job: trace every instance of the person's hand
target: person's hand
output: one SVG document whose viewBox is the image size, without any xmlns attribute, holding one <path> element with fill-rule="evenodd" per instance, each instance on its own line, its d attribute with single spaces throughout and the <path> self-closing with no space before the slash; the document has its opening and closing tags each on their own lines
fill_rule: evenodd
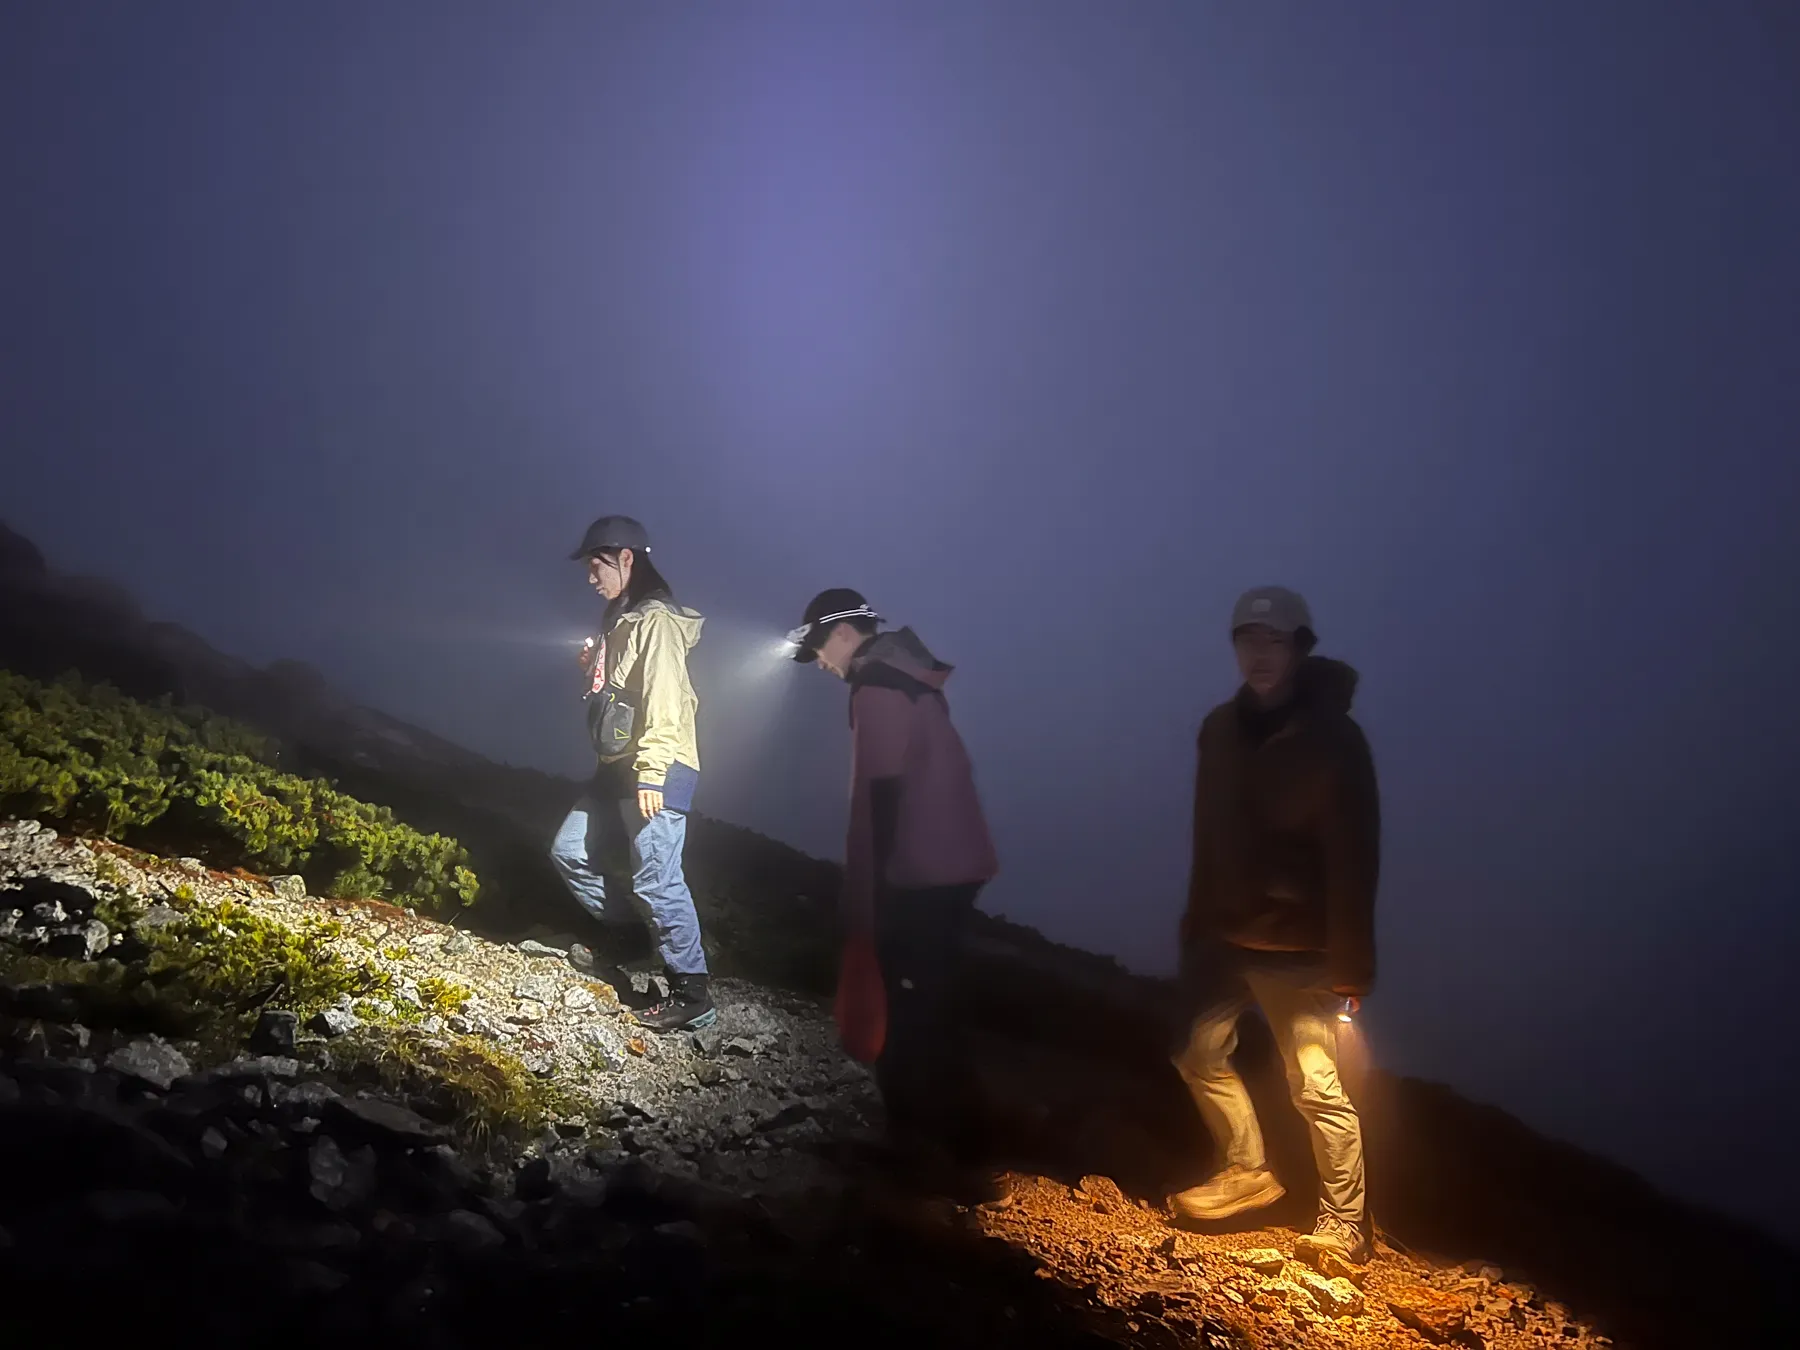
<svg viewBox="0 0 1800 1350">
<path fill-rule="evenodd" d="M 654 818 L 663 808 L 663 793 L 660 789 L 640 788 L 638 792 L 638 802 L 640 811 L 645 821 Z"/>
</svg>

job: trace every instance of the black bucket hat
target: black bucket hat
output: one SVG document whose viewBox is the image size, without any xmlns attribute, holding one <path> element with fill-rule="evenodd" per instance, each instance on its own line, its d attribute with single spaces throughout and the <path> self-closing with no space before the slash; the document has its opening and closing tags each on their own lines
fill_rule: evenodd
<svg viewBox="0 0 1800 1350">
<path fill-rule="evenodd" d="M 598 518 L 588 528 L 579 547 L 570 556 L 571 560 L 583 561 L 605 551 L 630 549 L 636 554 L 648 554 L 651 548 L 647 531 L 639 521 L 621 514 Z"/>
</svg>

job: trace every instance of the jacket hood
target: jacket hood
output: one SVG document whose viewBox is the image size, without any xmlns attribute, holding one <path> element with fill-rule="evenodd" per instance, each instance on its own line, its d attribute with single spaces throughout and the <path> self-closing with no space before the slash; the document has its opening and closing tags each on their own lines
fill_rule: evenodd
<svg viewBox="0 0 1800 1350">
<path fill-rule="evenodd" d="M 1331 658 L 1307 657 L 1299 670 L 1297 684 L 1300 698 L 1319 710 L 1342 714 L 1349 713 L 1359 681 L 1359 673 L 1347 663 Z"/>
<path fill-rule="evenodd" d="M 1348 715 L 1359 680 L 1359 673 L 1347 663 L 1334 659 L 1308 656 L 1302 662 L 1296 674 L 1294 698 L 1288 706 L 1336 715 Z M 1256 702 L 1245 685 L 1240 688 L 1236 701 L 1246 709 L 1254 707 Z"/>
<path fill-rule="evenodd" d="M 659 597 L 651 597 L 621 615 L 619 621 L 628 621 L 638 619 L 652 613 L 662 613 L 668 615 L 684 642 L 686 649 L 691 650 L 699 641 L 705 620 L 697 611 L 680 606 Z"/>
<path fill-rule="evenodd" d="M 855 658 L 854 667 L 858 669 L 870 664 L 886 665 L 933 689 L 941 690 L 954 667 L 935 658 L 910 628 L 881 633 L 869 640 Z"/>
</svg>

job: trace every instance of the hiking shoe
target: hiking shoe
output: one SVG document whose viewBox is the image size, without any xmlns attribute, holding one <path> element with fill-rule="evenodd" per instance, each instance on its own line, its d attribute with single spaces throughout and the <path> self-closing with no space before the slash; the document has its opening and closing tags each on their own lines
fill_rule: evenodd
<svg viewBox="0 0 1800 1350">
<path fill-rule="evenodd" d="M 669 996 L 633 1014 L 638 1023 L 656 1032 L 667 1033 L 685 1030 L 698 1030 L 711 1025 L 717 1020 L 717 1012 L 710 995 L 709 978 L 704 975 L 671 975 L 669 979 Z"/>
<path fill-rule="evenodd" d="M 1169 1204 L 1179 1216 L 1194 1220 L 1210 1221 L 1225 1219 L 1246 1211 L 1267 1206 L 1283 1196 L 1285 1190 L 1268 1169 L 1248 1169 L 1234 1165 L 1226 1168 L 1205 1183 L 1170 1196 Z"/>
<path fill-rule="evenodd" d="M 1300 1237 L 1296 1243 L 1296 1256 L 1301 1259 L 1316 1258 L 1326 1252 L 1357 1265 L 1365 1264 L 1371 1257 L 1372 1245 L 1362 1226 L 1327 1213 L 1321 1213 L 1312 1234 Z"/>
</svg>

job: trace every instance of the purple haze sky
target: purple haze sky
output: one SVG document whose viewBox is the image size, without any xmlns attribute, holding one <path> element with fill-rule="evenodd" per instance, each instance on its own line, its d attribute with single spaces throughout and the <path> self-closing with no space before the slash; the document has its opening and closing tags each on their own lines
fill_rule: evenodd
<svg viewBox="0 0 1800 1350">
<path fill-rule="evenodd" d="M 1796 1018 L 1796 577 L 1800 577 L 1800 105 L 1795 11 L 1777 4 L 1329 5 L 989 3 L 499 6 L 495 4 L 11 4 L 0 19 L 0 514 L 64 566 L 126 581 L 147 606 L 254 660 L 301 656 L 365 700 L 503 759 L 576 773 L 586 761 L 567 648 L 596 611 L 566 554 L 592 515 L 623 510 L 649 522 L 668 576 L 713 621 L 700 651 L 706 810 L 836 856 L 846 772 L 843 691 L 820 674 L 756 661 L 816 588 L 853 584 L 961 668 L 949 687 L 1004 854 L 986 906 L 1149 971 L 1167 970 L 1185 876 L 1193 730 L 1234 681 L 1223 627 L 1241 587 L 1278 580 L 1310 596 L 1327 652 L 1353 661 L 1386 795 L 1380 988 L 1368 1015 L 1377 1054 L 1629 1162 L 1669 1186 L 1796 1231 L 1790 1121 L 1767 1108 L 1791 1073 L 1769 1033 Z M 1761 1178 L 1718 1186 L 1726 1158 Z"/>
</svg>

